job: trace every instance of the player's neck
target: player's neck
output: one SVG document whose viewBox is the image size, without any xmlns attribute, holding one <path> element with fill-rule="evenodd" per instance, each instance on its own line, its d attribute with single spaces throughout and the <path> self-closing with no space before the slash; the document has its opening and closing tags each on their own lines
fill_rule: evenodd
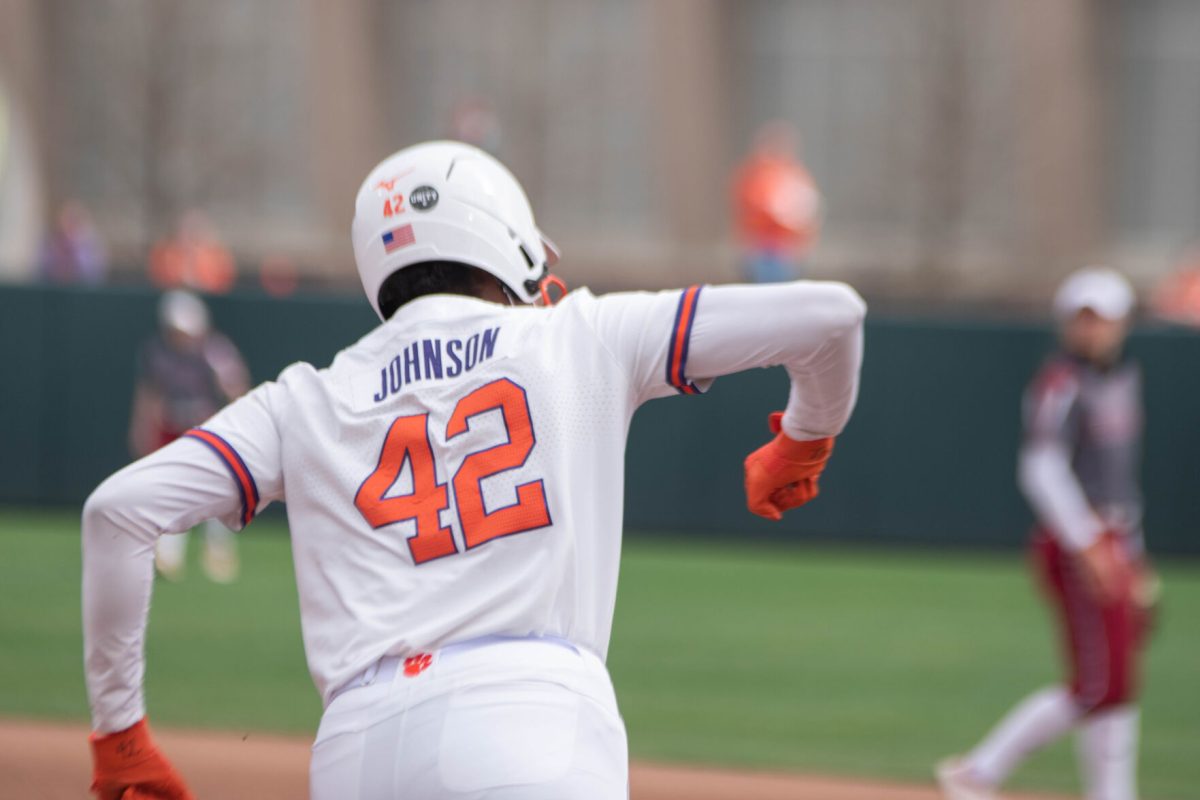
<svg viewBox="0 0 1200 800">
<path fill-rule="evenodd" d="M 513 305 L 513 298 L 495 278 L 482 280 L 476 284 L 475 289 L 471 296 L 477 297 L 483 300 L 503 305 Z"/>
<path fill-rule="evenodd" d="M 1090 355 L 1065 349 L 1068 357 L 1085 366 L 1097 372 L 1107 372 L 1113 369 L 1123 361 L 1123 350 L 1119 349 L 1102 355 Z"/>
</svg>

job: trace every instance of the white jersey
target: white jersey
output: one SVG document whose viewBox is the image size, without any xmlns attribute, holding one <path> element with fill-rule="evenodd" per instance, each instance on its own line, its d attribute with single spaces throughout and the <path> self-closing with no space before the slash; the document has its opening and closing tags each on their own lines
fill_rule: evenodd
<svg viewBox="0 0 1200 800">
<path fill-rule="evenodd" d="M 604 657 L 609 643 L 620 557 L 625 441 L 634 410 L 651 398 L 700 392 L 717 376 L 755 366 L 786 365 L 794 383 L 783 426 L 794 439 L 838 434 L 855 404 L 863 306 L 852 290 L 838 284 L 798 283 L 772 287 L 714 287 L 597 297 L 577 290 L 553 308 L 509 307 L 461 296 L 439 295 L 417 299 L 338 356 L 326 370 L 299 363 L 235 402 L 179 441 L 120 472 L 99 488 L 84 510 L 87 679 L 96 730 L 117 730 L 141 717 L 141 640 L 153 537 L 213 515 L 240 529 L 273 500 L 286 500 L 309 670 L 326 704 L 337 689 L 384 655 L 405 656 L 484 636 L 554 636 Z"/>
</svg>

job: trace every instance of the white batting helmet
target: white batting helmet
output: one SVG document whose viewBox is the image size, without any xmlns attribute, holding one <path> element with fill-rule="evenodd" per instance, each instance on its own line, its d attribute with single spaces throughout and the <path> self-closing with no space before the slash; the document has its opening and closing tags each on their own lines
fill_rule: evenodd
<svg viewBox="0 0 1200 800">
<path fill-rule="evenodd" d="M 523 189 L 511 172 L 492 156 L 473 146 L 451 141 L 433 141 L 406 148 L 385 159 L 371 171 L 358 191 L 352 233 L 354 252 L 363 287 L 374 310 L 382 317 L 377 298 L 384 280 L 396 271 L 422 262 L 439 261 L 459 262 L 492 274 L 525 302 L 533 302 L 551 265 L 557 261 L 557 251 L 535 226 L 532 211 Z"/>
</svg>

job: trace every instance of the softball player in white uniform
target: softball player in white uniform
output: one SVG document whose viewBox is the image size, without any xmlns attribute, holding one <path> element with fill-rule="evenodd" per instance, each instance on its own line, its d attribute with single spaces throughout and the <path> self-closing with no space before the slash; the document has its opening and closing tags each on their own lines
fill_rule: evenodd
<svg viewBox="0 0 1200 800">
<path fill-rule="evenodd" d="M 142 692 L 143 643 L 156 537 L 216 517 L 240 529 L 273 500 L 287 500 L 308 665 L 326 706 L 314 748 L 310 779 L 314 798 L 618 798 L 627 796 L 626 736 L 605 667 L 620 556 L 625 441 L 633 411 L 652 398 L 701 392 L 716 377 L 753 367 L 785 365 L 793 385 L 775 440 L 746 459 L 750 509 L 770 518 L 815 496 L 817 477 L 855 402 L 862 349 L 863 302 L 842 284 L 806 282 L 762 287 L 711 287 L 597 297 L 580 289 L 553 306 L 536 304 L 554 254 L 536 227 L 522 188 L 498 161 L 470 146 L 437 141 L 402 150 L 373 169 L 358 194 L 352 238 L 366 295 L 384 322 L 322 369 L 295 363 L 179 440 L 111 476 L 89 498 L 83 513 L 86 676 L 93 717 L 94 790 L 114 798 L 126 786 L 156 787 L 162 797 L 189 797 L 185 785 L 149 738 Z"/>
</svg>

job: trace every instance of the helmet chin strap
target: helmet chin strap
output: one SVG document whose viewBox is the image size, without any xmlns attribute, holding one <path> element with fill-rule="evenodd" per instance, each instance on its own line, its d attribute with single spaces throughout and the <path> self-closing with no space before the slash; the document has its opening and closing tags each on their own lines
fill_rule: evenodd
<svg viewBox="0 0 1200 800">
<path fill-rule="evenodd" d="M 568 288 L 565 282 L 557 276 L 549 272 L 549 265 L 544 263 L 541 279 L 529 279 L 524 282 L 525 291 L 531 295 L 536 294 L 540 297 L 541 305 L 549 307 L 554 305 L 568 293 Z M 551 288 L 557 289 L 559 293 L 557 297 L 552 296 Z"/>
<path fill-rule="evenodd" d="M 568 287 L 562 279 L 552 273 L 548 273 L 538 282 L 538 287 L 543 306 L 553 306 L 568 293 Z M 552 297 L 550 289 L 555 287 L 559 292 L 558 298 Z"/>
</svg>

